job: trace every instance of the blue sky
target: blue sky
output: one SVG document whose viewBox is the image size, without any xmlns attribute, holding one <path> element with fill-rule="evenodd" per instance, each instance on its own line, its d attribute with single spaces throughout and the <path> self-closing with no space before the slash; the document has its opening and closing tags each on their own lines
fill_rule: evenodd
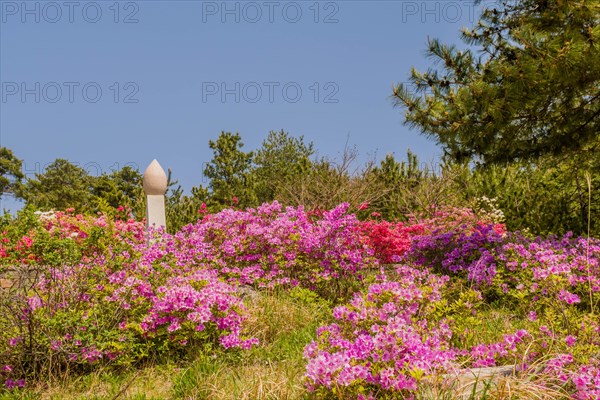
<svg viewBox="0 0 600 400">
<path fill-rule="evenodd" d="M 431 61 L 423 56 L 428 36 L 459 44 L 459 28 L 474 25 L 478 13 L 471 2 L 446 0 L 416 1 L 147 1 L 0 1 L 0 145 L 12 149 L 24 162 L 24 171 L 29 177 L 57 158 L 65 158 L 86 168 L 92 175 L 131 164 L 143 171 L 153 157 L 170 169 L 186 190 L 203 182 L 201 166 L 212 158 L 207 142 L 223 130 L 241 133 L 247 149 L 257 148 L 270 130 L 285 130 L 314 142 L 319 154 L 334 156 L 342 151 L 347 140 L 358 148 L 363 158 L 381 158 L 391 151 L 402 158 L 409 147 L 425 161 L 432 161 L 440 152 L 433 143 L 403 125 L 402 110 L 393 108 L 389 97 L 393 83 L 405 81 L 411 68 L 426 69 Z M 6 198 L 3 207 L 12 206 Z"/>
</svg>

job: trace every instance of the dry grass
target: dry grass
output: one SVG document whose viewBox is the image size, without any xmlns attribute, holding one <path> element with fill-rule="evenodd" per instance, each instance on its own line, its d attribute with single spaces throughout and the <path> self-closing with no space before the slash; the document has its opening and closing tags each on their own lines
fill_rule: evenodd
<svg viewBox="0 0 600 400">
<path fill-rule="evenodd" d="M 208 374 L 193 372 L 185 374 L 184 379 L 186 388 L 177 394 L 177 398 L 189 400 L 204 399 L 236 400 L 301 399 L 304 395 L 302 380 L 303 369 L 295 363 L 283 362 L 274 363 L 227 366 L 221 365 L 212 373 Z"/>
<path fill-rule="evenodd" d="M 527 370 L 517 372 L 513 366 L 508 366 L 492 368 L 479 368 L 468 370 L 462 370 L 453 375 L 442 375 L 431 378 L 426 382 L 422 382 L 416 397 L 419 400 L 551 400 L 566 400 L 571 398 L 569 394 L 565 389 L 564 384 L 550 375 L 544 373 L 544 361 L 540 361 L 529 366 Z"/>
<path fill-rule="evenodd" d="M 229 359 L 221 357 L 210 357 L 200 358 L 179 377 L 173 389 L 178 399 L 241 399 L 255 400 L 280 399 L 302 399 L 307 395 L 303 385 L 304 363 L 302 356 L 303 347 L 313 339 L 317 327 L 329 313 L 327 306 L 302 297 L 303 292 L 297 292 L 295 300 L 293 291 L 292 296 L 275 293 L 263 294 L 251 298 L 246 302 L 251 315 L 248 325 L 252 329 L 247 333 L 261 341 L 261 345 L 248 353 L 244 353 L 240 359 Z"/>
<path fill-rule="evenodd" d="M 263 345 L 270 344 L 283 336 L 304 330 L 308 326 L 318 327 L 329 314 L 329 310 L 327 304 L 314 302 L 310 299 L 302 300 L 302 289 L 292 291 L 293 298 L 287 295 L 275 293 L 259 295 L 249 299 L 246 303 L 250 316 L 247 322 L 249 329 L 248 334 L 259 339 Z M 310 336 L 314 336 L 311 331 Z"/>
<path fill-rule="evenodd" d="M 304 362 L 301 351 L 314 337 L 317 326 L 327 323 L 331 313 L 329 305 L 316 301 L 309 293 L 298 290 L 290 293 L 254 293 L 245 300 L 251 316 L 247 326 L 251 328 L 246 334 L 259 338 L 261 345 L 249 351 L 233 351 L 211 350 L 200 352 L 195 359 L 183 368 L 160 364 L 125 373 L 104 371 L 59 382 L 54 382 L 12 395 L 0 395 L 0 399 L 83 400 L 167 400 L 175 399 L 198 400 L 297 400 L 311 398 L 303 386 Z M 422 382 L 414 398 L 420 400 L 561 400 L 570 398 L 561 383 L 543 373 L 544 361 L 540 361 L 525 371 L 516 372 L 510 368 L 499 371 L 482 370 L 454 375 L 439 375 Z M 474 326 L 474 332 L 491 340 L 504 330 L 512 331 L 520 324 L 504 310 L 488 310 L 481 324 Z M 513 360 L 517 365 L 525 360 Z"/>
<path fill-rule="evenodd" d="M 34 389 L 24 398 L 33 398 L 43 400 L 74 400 L 127 399 L 147 400 L 152 399 L 170 399 L 172 388 L 172 376 L 177 373 L 177 369 L 160 369 L 156 367 L 147 367 L 133 373 L 117 374 L 105 372 L 99 372 L 65 382 L 52 382 Z"/>
<path fill-rule="evenodd" d="M 304 346 L 312 340 L 318 326 L 324 323 L 330 314 L 329 306 L 311 297 L 309 292 L 298 290 L 290 293 L 254 293 L 245 299 L 250 315 L 248 335 L 258 338 L 262 344 L 249 351 L 234 351 L 210 350 L 202 352 L 186 366 L 179 368 L 169 365 L 159 364 L 134 371 L 117 373 L 107 370 L 88 375 L 50 382 L 20 393 L 0 395 L 0 399 L 81 400 L 116 400 L 233 399 L 263 400 L 272 399 L 304 399 L 307 393 L 303 386 L 304 362 L 302 355 Z"/>
</svg>

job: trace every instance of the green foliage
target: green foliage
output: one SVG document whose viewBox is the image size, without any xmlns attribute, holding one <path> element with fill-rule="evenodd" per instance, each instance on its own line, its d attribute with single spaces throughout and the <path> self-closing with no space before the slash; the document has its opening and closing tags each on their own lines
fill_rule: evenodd
<svg viewBox="0 0 600 400">
<path fill-rule="evenodd" d="M 255 152 L 253 173 L 255 177 L 256 187 L 256 195 L 259 204 L 272 201 L 277 198 L 279 194 L 290 182 L 294 182 L 309 171 L 311 167 L 311 162 L 310 158 L 314 153 L 313 143 L 305 144 L 303 136 L 297 138 L 282 130 L 278 132 L 271 131 L 263 142 L 261 147 Z"/>
<path fill-rule="evenodd" d="M 206 167 L 203 174 L 210 179 L 211 199 L 211 209 L 217 211 L 227 206 L 234 205 L 236 202 L 241 208 L 256 204 L 256 198 L 253 187 L 252 177 L 250 173 L 252 164 L 253 152 L 242 152 L 243 143 L 239 133 L 233 134 L 229 132 L 222 132 L 216 141 L 209 140 L 209 146 L 213 151 L 214 157 Z"/>
<path fill-rule="evenodd" d="M 490 199 L 495 203 L 494 207 L 502 211 L 507 227 L 511 230 L 527 230 L 535 234 L 562 234 L 569 231 L 579 234 L 588 234 L 588 227 L 591 235 L 598 235 L 600 227 L 597 220 L 600 213 L 600 166 L 599 160 L 585 160 L 578 158 L 571 160 L 563 160 L 552 157 L 541 157 L 536 163 L 518 162 L 506 165 L 471 166 L 467 164 L 448 161 L 441 165 L 440 171 L 434 172 L 432 167 L 421 165 L 413 154 L 409 153 L 406 161 L 399 162 L 390 154 L 374 170 L 375 175 L 386 189 L 382 197 L 372 203 L 367 211 L 380 213 L 385 220 L 405 219 L 407 215 L 431 216 L 432 211 L 442 206 L 471 207 L 478 210 L 482 207 L 482 199 Z"/>
<path fill-rule="evenodd" d="M 178 186 L 174 189 L 169 189 L 166 199 L 166 218 L 168 222 L 167 226 L 167 230 L 172 233 L 176 232 L 186 225 L 197 221 L 200 216 L 199 212 L 202 208 L 202 205 L 209 202 L 209 194 L 207 189 L 201 186 L 191 188 L 191 195 L 184 195 L 182 186 Z"/>
<path fill-rule="evenodd" d="M 15 185 L 19 183 L 24 176 L 22 172 L 22 161 L 17 158 L 10 149 L 4 147 L 0 147 L 0 196 L 6 192 L 13 192 Z"/>
<path fill-rule="evenodd" d="M 431 216 L 434 208 L 449 205 L 458 205 L 463 202 L 459 194 L 461 189 L 454 181 L 452 171 L 444 165 L 437 174 L 432 166 L 419 163 L 417 156 L 409 150 L 406 161 L 399 162 L 389 153 L 373 171 L 377 181 L 385 190 L 383 196 L 372 204 L 371 210 L 379 213 L 384 219 L 393 220 L 404 220 L 410 215 L 416 215 Z"/>
<path fill-rule="evenodd" d="M 544 234 L 551 233 L 560 234 L 570 231 L 580 234 L 587 234 L 589 221 L 590 234 L 595 235 L 599 233 L 598 217 L 600 213 L 600 169 L 597 161 L 586 163 L 576 160 L 560 162 L 554 159 L 541 159 L 537 164 L 517 163 L 505 166 L 491 166 L 484 168 L 471 169 L 465 166 L 454 166 L 453 169 L 457 187 L 462 188 L 461 192 L 465 203 L 471 203 L 475 200 L 484 196 L 496 199 L 498 208 L 503 211 L 507 227 L 511 230 L 522 230 L 527 229 L 534 234 Z M 589 187 L 586 176 L 590 178 Z"/>
<path fill-rule="evenodd" d="M 68 208 L 74 208 L 80 212 L 88 212 L 92 211 L 92 180 L 85 170 L 75 165 L 64 159 L 57 159 L 46 168 L 45 172 L 41 173 L 36 173 L 35 179 L 30 179 L 19 188 L 18 192 L 18 196 L 22 198 L 29 204 L 40 210 L 46 210 L 57 209 L 64 210 Z"/>
<path fill-rule="evenodd" d="M 438 166 L 423 164 L 411 151 L 403 161 L 389 154 L 378 164 L 370 162 L 358 166 L 356 149 L 346 148 L 340 158 L 313 158 L 313 145 L 284 131 L 271 132 L 255 152 L 243 152 L 241 135 L 222 132 L 216 141 L 210 142 L 214 155 L 204 174 L 211 179 L 209 187 L 193 187 L 188 195 L 169 175 L 169 188 L 166 200 L 168 232 L 175 232 L 185 225 L 199 220 L 199 209 L 214 212 L 227 207 L 245 208 L 276 200 L 285 205 L 304 205 L 308 210 L 328 209 L 346 201 L 360 219 L 369 218 L 374 211 L 387 220 L 408 220 L 410 215 L 430 216 L 437 208 L 447 206 L 479 208 L 482 198 L 492 199 L 504 214 L 507 227 L 512 230 L 527 230 L 536 234 L 574 232 L 578 234 L 600 234 L 598 219 L 600 211 L 600 160 L 580 155 L 573 157 L 539 157 L 535 162 L 523 161 L 505 165 L 458 163 L 448 157 Z M 125 206 L 138 221 L 145 217 L 145 201 L 139 172 L 129 167 L 95 177 L 65 160 L 58 159 L 45 172 L 21 185 L 14 175 L 8 189 L 16 188 L 16 195 L 24 198 L 28 206 L 38 210 L 61 210 L 71 207 L 82 213 L 100 212 L 110 215 L 116 207 Z"/>
<path fill-rule="evenodd" d="M 196 222 L 201 216 L 201 213 L 207 211 L 206 203 L 210 201 L 210 195 L 208 189 L 202 186 L 192 187 L 190 196 L 185 194 L 183 188 L 179 185 L 177 180 L 172 180 L 172 172 L 169 168 L 168 173 L 167 192 L 165 198 L 165 202 L 167 226 L 168 233 L 174 233 L 178 231 L 185 225 Z"/>
<path fill-rule="evenodd" d="M 25 200 L 26 204 L 39 210 L 45 211 L 52 210 L 64 210 L 72 208 L 81 213 L 92 213 L 122 206 L 130 208 L 136 217 L 142 218 L 145 210 L 141 174 L 129 166 L 113 172 L 95 177 L 90 175 L 82 168 L 63 159 L 57 159 L 42 173 L 37 173 L 34 179 L 30 179 L 16 188 L 16 195 Z"/>
<path fill-rule="evenodd" d="M 531 159 L 543 155 L 567 155 L 579 153 L 591 159 L 598 144 L 598 133 L 600 126 L 600 53 L 598 45 L 600 38 L 600 3 L 596 0 L 561 1 L 553 0 L 503 0 L 486 8 L 474 30 L 463 29 L 462 39 L 473 48 L 465 50 L 442 44 L 437 40 L 430 40 L 426 54 L 442 67 L 424 72 L 412 70 L 410 81 L 417 89 L 417 94 L 412 94 L 405 84 L 395 86 L 393 97 L 396 105 L 406 109 L 405 122 L 416 127 L 442 145 L 447 153 L 459 161 L 475 157 L 489 163 Z"/>
<path fill-rule="evenodd" d="M 136 217 L 141 218 L 144 216 L 145 208 L 145 200 L 142 185 L 142 174 L 137 170 L 125 165 L 122 169 L 114 171 L 109 174 L 103 174 L 97 177 L 92 177 L 92 194 L 99 199 L 104 199 L 109 207 L 116 208 L 120 206 L 125 206 L 131 208 Z"/>
<path fill-rule="evenodd" d="M 288 185 L 311 168 L 310 157 L 314 152 L 312 143 L 305 144 L 303 138 L 294 138 L 283 130 L 278 132 L 271 131 L 257 152 L 242 152 L 243 145 L 240 135 L 222 132 L 216 142 L 210 141 L 209 144 L 214 153 L 214 157 L 204 171 L 205 176 L 212 179 L 208 189 L 200 186 L 191 188 L 191 195 L 185 195 L 182 187 L 175 182 L 170 182 L 166 205 L 169 232 L 175 232 L 185 225 L 197 221 L 201 209 L 206 206 L 206 211 L 220 211 L 223 207 L 233 206 L 239 208 L 254 206 L 274 200 L 287 184 Z"/>
</svg>

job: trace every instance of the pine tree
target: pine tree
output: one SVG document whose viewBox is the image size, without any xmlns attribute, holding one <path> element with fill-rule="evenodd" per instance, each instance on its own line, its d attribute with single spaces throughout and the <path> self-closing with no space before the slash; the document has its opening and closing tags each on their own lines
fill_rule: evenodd
<svg viewBox="0 0 600 400">
<path fill-rule="evenodd" d="M 0 147 L 0 198 L 3 193 L 12 193 L 16 187 L 24 177 L 22 170 L 22 161 L 15 156 L 11 150 L 5 147 Z"/>
<path fill-rule="evenodd" d="M 406 85 L 400 84 L 395 87 L 393 97 L 396 105 L 406 109 L 405 123 L 416 127 L 443 146 L 447 154 L 457 160 L 473 159 L 488 163 L 498 163 L 517 160 L 531 160 L 544 155 L 570 157 L 576 155 L 590 158 L 599 147 L 600 111 L 600 2 L 596 0 L 500 0 L 495 6 L 485 8 L 478 23 L 473 30 L 463 29 L 462 38 L 471 48 L 465 50 L 442 44 L 437 40 L 430 40 L 427 52 L 441 68 L 420 72 L 413 68 L 410 80 L 417 90 L 415 95 Z"/>
<path fill-rule="evenodd" d="M 210 179 L 211 201 L 216 208 L 234 205 L 241 207 L 251 206 L 256 204 L 256 197 L 254 192 L 251 171 L 253 156 L 253 152 L 246 152 L 242 151 L 243 143 L 239 133 L 233 134 L 229 132 L 222 132 L 216 141 L 209 141 L 209 146 L 213 151 L 213 158 L 204 171 L 204 175 Z"/>
<path fill-rule="evenodd" d="M 263 142 L 261 147 L 256 152 L 254 159 L 255 168 L 253 172 L 256 183 L 256 191 L 259 203 L 268 202 L 273 200 L 281 193 L 282 187 L 308 173 L 311 167 L 311 162 L 310 158 L 314 153 L 313 143 L 305 144 L 303 136 L 297 137 L 291 136 L 283 130 L 277 132 L 271 131 L 267 137 Z"/>
<path fill-rule="evenodd" d="M 28 205 L 32 205 L 39 210 L 64 210 L 70 207 L 74 208 L 78 212 L 89 212 L 93 210 L 95 205 L 93 193 L 93 178 L 82 168 L 64 159 L 57 159 L 49 165 L 43 173 L 36 173 L 34 179 L 30 179 L 18 188 L 18 193 L 19 197 L 23 198 Z"/>
</svg>

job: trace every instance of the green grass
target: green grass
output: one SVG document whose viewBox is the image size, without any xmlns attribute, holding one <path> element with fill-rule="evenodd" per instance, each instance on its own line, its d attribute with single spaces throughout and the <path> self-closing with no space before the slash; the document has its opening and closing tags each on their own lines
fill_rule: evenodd
<svg viewBox="0 0 600 400">
<path fill-rule="evenodd" d="M 303 292 L 296 290 L 290 294 L 274 293 L 257 297 L 249 306 L 252 316 L 249 324 L 252 328 L 250 334 L 261 341 L 261 345 L 248 352 L 236 354 L 227 353 L 201 356 L 188 367 L 185 372 L 176 377 L 173 382 L 173 398 L 185 399 L 302 399 L 307 395 L 303 386 L 304 361 L 302 357 L 303 349 L 315 336 L 316 328 L 327 320 L 330 310 L 327 305 L 305 297 Z"/>
<path fill-rule="evenodd" d="M 128 372 L 101 371 L 93 374 L 68 378 L 62 381 L 50 382 L 24 391 L 0 395 L 0 400 L 117 400 L 226 399 L 302 399 L 308 396 L 303 384 L 303 378 L 305 363 L 302 356 L 304 347 L 315 337 L 317 327 L 327 322 L 331 313 L 331 307 L 305 290 L 296 289 L 289 292 L 277 291 L 254 296 L 246 300 L 250 315 L 248 335 L 259 338 L 261 344 L 248 351 L 226 351 L 208 348 L 193 356 L 191 362 L 174 364 L 166 360 Z"/>
<path fill-rule="evenodd" d="M 317 327 L 331 322 L 331 306 L 307 290 L 295 289 L 289 292 L 282 291 L 262 292 L 245 300 L 251 317 L 247 320 L 248 335 L 259 339 L 261 344 L 248 351 L 226 351 L 209 347 L 190 355 L 188 361 L 175 363 L 168 359 L 158 360 L 134 371 L 118 372 L 108 370 L 46 383 L 11 394 L 0 394 L 0 400 L 167 400 L 175 399 L 197 400 L 299 400 L 311 398 L 304 386 L 303 376 L 305 368 L 303 349 L 315 337 Z M 528 373 L 496 379 L 443 376 L 433 377 L 422 383 L 415 395 L 415 400 L 496 400 L 531 399 L 567 399 L 566 394 L 533 370 Z M 455 345 L 465 348 L 480 343 L 490 343 L 500 340 L 502 335 L 525 327 L 526 321 L 514 317 L 510 310 L 500 306 L 481 310 L 474 316 L 463 321 L 465 332 L 464 337 L 457 337 Z"/>
</svg>

